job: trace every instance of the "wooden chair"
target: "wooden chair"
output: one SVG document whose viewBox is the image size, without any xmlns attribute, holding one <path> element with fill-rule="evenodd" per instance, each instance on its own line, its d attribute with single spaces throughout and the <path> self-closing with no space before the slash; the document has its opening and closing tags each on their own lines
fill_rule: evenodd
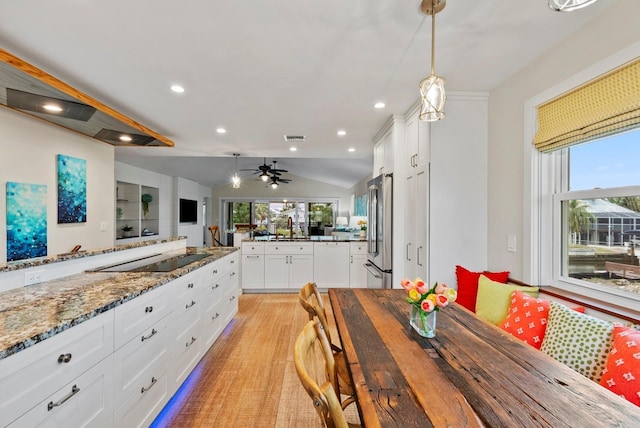
<svg viewBox="0 0 640 428">
<path fill-rule="evenodd" d="M 294 362 L 298 376 L 304 388 L 312 400 L 316 411 L 327 428 L 342 428 L 359 427 L 360 425 L 348 422 L 341 406 L 337 389 L 337 374 L 335 368 L 335 362 L 330 345 L 320 322 L 316 320 L 307 323 L 297 338 L 294 347 Z M 313 376 L 318 372 L 317 368 L 324 364 L 324 373 L 320 376 Z"/>
<path fill-rule="evenodd" d="M 339 399 L 342 394 L 348 396 L 342 403 L 342 409 L 355 401 L 355 393 L 344 354 L 341 348 L 332 343 L 330 331 L 323 299 L 315 283 L 309 282 L 303 286 L 299 292 L 299 300 L 301 305 L 308 313 L 310 321 L 317 317 L 324 330 L 332 350 L 338 376 L 338 382 L 339 388 L 337 391 Z"/>
<path fill-rule="evenodd" d="M 209 226 L 208 228 L 212 236 L 212 246 L 221 246 L 220 239 L 221 239 L 220 234 L 219 226 Z"/>
</svg>

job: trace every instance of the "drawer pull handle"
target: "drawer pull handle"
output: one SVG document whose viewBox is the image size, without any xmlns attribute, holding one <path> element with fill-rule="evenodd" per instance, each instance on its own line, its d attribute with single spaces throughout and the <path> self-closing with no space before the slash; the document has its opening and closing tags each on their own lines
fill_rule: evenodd
<svg viewBox="0 0 640 428">
<path fill-rule="evenodd" d="M 216 270 L 215 268 L 212 272 L 213 274 L 217 274 L 218 272 L 217 268 Z"/>
<path fill-rule="evenodd" d="M 54 403 L 53 401 L 49 402 L 47 406 L 48 410 L 49 411 L 50 411 L 55 407 L 61 406 L 63 404 L 72 397 L 80 391 L 80 389 L 75 385 L 73 385 L 71 392 L 67 395 L 57 402 Z"/>
<path fill-rule="evenodd" d="M 213 286 L 212 287 L 213 290 L 217 289 L 217 288 L 221 285 L 217 283 Z"/>
<path fill-rule="evenodd" d="M 233 301 L 236 297 L 235 295 L 233 296 L 229 299 L 229 301 Z"/>
<path fill-rule="evenodd" d="M 231 264 L 235 264 L 235 260 L 231 260 L 230 263 Z"/>
<path fill-rule="evenodd" d="M 187 342 L 186 345 L 187 348 L 193 344 L 196 340 L 196 338 L 194 337 L 192 337 L 190 342 Z"/>
<path fill-rule="evenodd" d="M 217 313 L 213 316 L 212 315 L 212 320 L 213 320 L 217 319 L 220 315 L 221 314 Z"/>
<path fill-rule="evenodd" d="M 230 275 L 230 277 L 235 276 L 236 272 L 231 272 Z"/>
<path fill-rule="evenodd" d="M 152 377 L 151 382 L 148 387 L 142 387 L 141 390 L 141 394 L 143 394 L 148 391 L 156 384 L 157 380 L 155 377 Z"/>
<path fill-rule="evenodd" d="M 145 307 L 145 313 L 151 313 L 153 310 L 153 306 L 149 306 Z"/>
<path fill-rule="evenodd" d="M 192 300 L 192 302 L 191 303 L 186 305 L 185 308 L 186 309 L 188 309 L 196 304 L 196 302 Z"/>
<path fill-rule="evenodd" d="M 60 354 L 57 361 L 59 362 L 57 363 L 66 363 L 70 362 L 72 358 L 72 354 L 70 353 L 66 353 L 68 354 Z"/>
<path fill-rule="evenodd" d="M 141 340 L 143 343 L 144 341 L 149 339 L 155 335 L 156 333 L 157 335 L 157 331 L 156 329 L 152 329 L 151 333 L 147 336 L 142 335 Z"/>
<path fill-rule="evenodd" d="M 192 283 L 188 283 L 187 287 L 189 288 L 193 288 L 194 286 L 194 284 Z"/>
</svg>

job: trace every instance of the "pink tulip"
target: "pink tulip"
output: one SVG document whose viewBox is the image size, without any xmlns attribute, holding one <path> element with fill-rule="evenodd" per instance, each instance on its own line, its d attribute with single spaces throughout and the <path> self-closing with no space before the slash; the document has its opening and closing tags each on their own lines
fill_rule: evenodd
<svg viewBox="0 0 640 428">
<path fill-rule="evenodd" d="M 436 294 L 436 303 L 439 307 L 443 308 L 447 306 L 449 302 L 446 296 L 442 294 L 438 294 L 437 296 Z"/>
<path fill-rule="evenodd" d="M 426 312 L 430 312 L 434 310 L 435 308 L 435 306 L 433 302 L 429 299 L 426 299 L 421 302 L 421 309 Z"/>
<path fill-rule="evenodd" d="M 403 279 L 402 279 L 400 283 L 403 288 L 408 292 L 416 288 L 416 287 L 409 279 L 405 278 Z"/>
<path fill-rule="evenodd" d="M 446 288 L 448 288 L 446 284 L 442 283 L 436 285 L 435 292 L 437 294 L 443 294 Z"/>
<path fill-rule="evenodd" d="M 421 280 L 418 277 L 415 282 L 416 290 L 421 294 L 426 294 L 429 290 L 429 286 L 426 284 Z"/>
</svg>

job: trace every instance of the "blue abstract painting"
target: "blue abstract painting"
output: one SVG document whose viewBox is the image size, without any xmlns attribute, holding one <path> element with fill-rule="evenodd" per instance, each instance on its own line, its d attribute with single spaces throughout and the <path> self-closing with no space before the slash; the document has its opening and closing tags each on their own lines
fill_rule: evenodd
<svg viewBox="0 0 640 428">
<path fill-rule="evenodd" d="M 47 189 L 46 185 L 6 182 L 6 210 L 7 250 L 7 261 L 12 261 L 44 256 L 47 256 L 47 222 L 46 201 Z"/>
<path fill-rule="evenodd" d="M 63 155 L 57 155 L 58 182 L 58 223 L 86 223 L 86 160 L 71 157 Z"/>
<path fill-rule="evenodd" d="M 364 195 L 355 198 L 355 208 L 354 215 L 359 216 L 366 216 L 367 214 L 368 195 L 364 193 Z"/>
</svg>

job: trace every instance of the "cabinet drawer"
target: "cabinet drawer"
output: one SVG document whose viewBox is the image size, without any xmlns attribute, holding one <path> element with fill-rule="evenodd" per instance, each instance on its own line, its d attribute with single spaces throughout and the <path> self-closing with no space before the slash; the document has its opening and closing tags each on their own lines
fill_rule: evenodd
<svg viewBox="0 0 640 428">
<path fill-rule="evenodd" d="M 186 328 L 178 328 L 174 330 L 174 341 L 172 345 L 172 358 L 171 362 L 172 368 L 172 377 L 170 384 L 177 389 L 184 381 L 200 359 L 202 354 L 203 341 L 201 335 L 199 316 Z"/>
<path fill-rule="evenodd" d="M 206 265 L 196 271 L 200 276 L 205 286 L 216 281 L 222 276 L 223 276 L 227 269 L 227 265 L 224 261 L 224 259 L 220 259 Z"/>
<path fill-rule="evenodd" d="M 166 367 L 163 367 L 159 374 L 151 378 L 132 395 L 127 397 L 123 403 L 117 408 L 114 417 L 114 427 L 125 427 L 130 428 L 148 427 L 160 412 L 170 397 Z"/>
<path fill-rule="evenodd" d="M 265 243 L 263 242 L 251 242 L 249 243 L 242 243 L 242 254 L 264 254 L 265 248 Z"/>
<path fill-rule="evenodd" d="M 309 242 L 302 242 L 300 243 L 270 243 L 266 245 L 265 254 L 313 254 L 313 243 Z"/>
<path fill-rule="evenodd" d="M 182 311 L 194 305 L 197 300 L 197 296 L 207 283 L 203 278 L 207 275 L 206 271 L 204 272 L 197 270 L 175 280 L 170 284 L 172 297 L 172 309 L 175 315 L 176 311 Z"/>
<path fill-rule="evenodd" d="M 146 330 L 170 313 L 170 305 L 167 286 L 160 286 L 114 309 L 115 319 L 115 349 L 119 349 L 123 345 Z"/>
<path fill-rule="evenodd" d="M 367 243 L 365 242 L 351 242 L 350 245 L 350 254 L 353 255 L 358 255 L 367 254 Z"/>
<path fill-rule="evenodd" d="M 114 356 L 114 362 L 115 404 L 117 408 L 122 403 L 131 395 L 139 395 L 142 387 L 146 387 L 150 383 L 152 378 L 158 379 L 168 361 L 167 320 L 165 318 L 130 341 L 117 351 Z"/>
<path fill-rule="evenodd" d="M 114 332 L 113 311 L 108 311 L 100 315 L 71 328 L 48 339 L 0 361 L 0 426 L 4 426 L 18 417 L 52 394 L 114 352 Z"/>
<path fill-rule="evenodd" d="M 99 427 L 108 426 L 112 423 L 113 407 L 112 358 L 110 356 L 52 394 L 14 422 L 8 427 L 12 428 L 35 427 Z"/>
</svg>

